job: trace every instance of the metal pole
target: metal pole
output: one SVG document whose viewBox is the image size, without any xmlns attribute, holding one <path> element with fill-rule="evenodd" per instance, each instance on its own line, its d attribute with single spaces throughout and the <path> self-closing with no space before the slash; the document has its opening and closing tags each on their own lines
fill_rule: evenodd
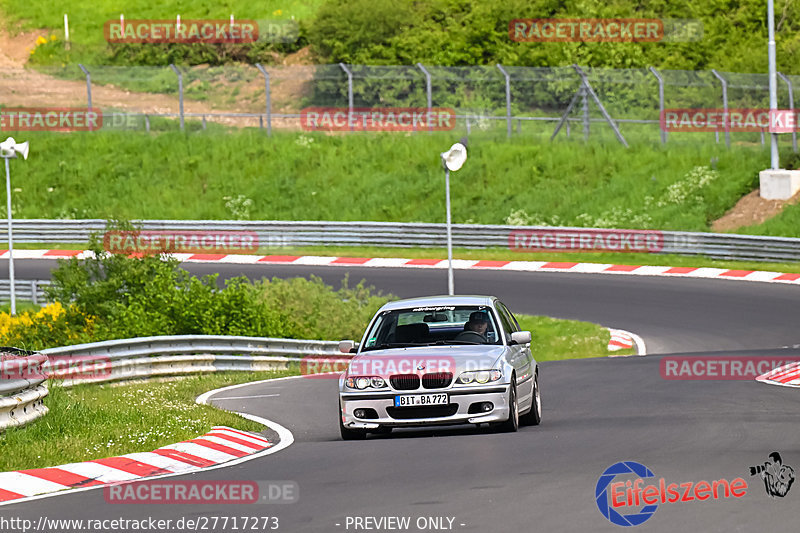
<svg viewBox="0 0 800 533">
<path fill-rule="evenodd" d="M 87 104 L 88 108 L 92 108 L 91 82 L 90 73 L 85 67 L 85 66 L 79 63 L 78 65 L 85 75 L 86 76 L 87 96 Z"/>
<path fill-rule="evenodd" d="M 270 79 L 269 74 L 260 63 L 256 63 L 256 67 L 260 70 L 265 79 L 265 105 L 267 120 L 267 124 L 268 136 L 271 136 L 271 94 Z"/>
<path fill-rule="evenodd" d="M 432 107 L 432 91 L 431 76 L 429 72 L 419 61 L 416 65 L 424 74 L 426 78 L 426 88 L 427 106 L 429 117 Z M 429 128 L 429 133 L 432 133 L 432 128 Z"/>
<path fill-rule="evenodd" d="M 184 125 L 185 127 L 184 118 L 184 108 L 183 91 L 182 74 L 174 64 L 170 64 L 170 66 L 177 76 L 178 77 L 179 93 L 179 105 L 180 123 L 180 127 L 181 131 L 184 131 Z"/>
<path fill-rule="evenodd" d="M 726 146 L 730 148 L 730 128 L 728 114 L 728 100 L 727 81 L 720 73 L 713 69 L 711 71 L 713 75 L 719 79 L 722 85 L 723 95 L 723 108 L 725 119 L 725 138 Z"/>
<path fill-rule="evenodd" d="M 449 183 L 450 179 L 450 170 L 446 168 L 446 219 L 447 239 L 448 261 L 448 295 L 454 295 L 454 282 L 452 260 L 453 262 L 452 253 L 452 242 L 451 219 L 450 187 Z"/>
<path fill-rule="evenodd" d="M 10 173 L 9 158 L 4 156 L 6 175 L 7 209 L 8 238 L 9 254 L 9 269 L 10 291 L 10 311 L 11 315 L 16 315 L 15 287 L 15 276 L 13 254 L 12 216 L 11 203 L 11 190 Z"/>
<path fill-rule="evenodd" d="M 659 84 L 659 125 L 661 141 L 662 145 L 667 143 L 667 132 L 663 125 L 665 104 L 664 99 L 664 84 L 663 79 L 659 72 L 654 67 L 650 66 L 649 69 L 651 73 L 655 76 Z"/>
<path fill-rule="evenodd" d="M 353 86 L 352 73 L 348 67 L 343 63 L 340 62 L 339 65 L 346 74 L 348 78 L 348 122 L 351 131 L 353 130 L 352 121 L 352 114 L 354 105 L 353 102 Z"/>
<path fill-rule="evenodd" d="M 617 125 L 605 108 L 597 95 L 592 88 L 585 73 L 583 71 L 577 64 L 572 66 L 581 78 L 584 90 L 590 95 L 600 110 L 603 116 L 614 132 L 618 140 L 627 148 L 630 146 L 622 135 Z"/>
<path fill-rule="evenodd" d="M 776 52 L 774 14 L 774 4 L 773 0 L 768 0 L 768 52 L 769 74 L 769 91 L 770 107 L 771 115 L 777 108 Z M 771 163 L 771 169 L 775 170 L 779 168 L 778 133 L 770 133 Z"/>
<path fill-rule="evenodd" d="M 587 92 L 585 86 L 582 85 L 580 89 L 581 95 L 582 110 L 583 128 L 584 142 L 588 141 L 590 133 L 589 109 L 588 104 L 588 97 Z"/>
<path fill-rule="evenodd" d="M 507 119 L 507 137 L 511 138 L 512 134 L 511 113 L 511 105 L 510 82 L 510 77 L 506 70 L 500 64 L 496 64 L 497 68 L 502 72 L 505 78 L 506 111 Z"/>
<path fill-rule="evenodd" d="M 68 14 L 65 13 L 64 16 L 65 39 L 65 49 L 68 50 L 70 49 L 70 36 L 69 31 Z M 122 28 L 123 33 L 124 32 L 124 28 Z"/>
<path fill-rule="evenodd" d="M 787 84 L 790 108 L 793 112 L 794 108 L 793 87 L 792 81 L 788 77 L 781 73 L 777 71 L 777 75 Z M 798 151 L 797 138 L 797 134 L 796 129 L 793 129 L 792 134 L 792 142 L 793 150 L 796 154 Z"/>
</svg>

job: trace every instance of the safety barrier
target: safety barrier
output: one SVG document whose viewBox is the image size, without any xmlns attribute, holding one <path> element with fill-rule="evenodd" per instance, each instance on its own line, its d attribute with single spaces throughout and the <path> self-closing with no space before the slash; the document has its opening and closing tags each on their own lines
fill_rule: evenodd
<svg viewBox="0 0 800 533">
<path fill-rule="evenodd" d="M 46 379 L 46 366 L 48 359 L 46 355 L 9 348 L 0 348 L 1 357 L 0 364 L 0 431 L 12 427 L 23 426 L 47 414 L 48 408 L 44 405 L 43 400 L 48 394 Z"/>
<path fill-rule="evenodd" d="M 180 231 L 249 231 L 257 233 L 261 249 L 310 246 L 440 247 L 446 247 L 446 230 L 444 224 L 417 223 L 305 221 L 248 221 L 146 220 L 137 223 L 142 230 L 171 232 Z M 696 232 L 658 231 L 661 246 L 654 253 L 668 254 L 699 255 L 720 259 L 767 261 L 800 261 L 800 239 L 792 238 Z M 67 243 L 86 244 L 91 234 L 103 234 L 107 222 L 98 219 L 70 220 L 27 219 L 14 221 L 14 241 L 30 243 Z M 558 232 L 593 231 L 587 228 L 455 224 L 452 228 L 454 246 L 466 248 L 506 248 L 513 246 L 514 232 L 529 230 L 542 230 L 554 233 Z"/>
<path fill-rule="evenodd" d="M 236 336 L 180 335 L 176 336 L 159 336 L 114 340 L 47 349 L 41 352 L 50 358 L 50 372 L 63 386 L 170 375 L 227 371 L 255 371 L 288 369 L 292 364 L 298 364 L 305 356 L 339 357 L 338 342 Z"/>
</svg>

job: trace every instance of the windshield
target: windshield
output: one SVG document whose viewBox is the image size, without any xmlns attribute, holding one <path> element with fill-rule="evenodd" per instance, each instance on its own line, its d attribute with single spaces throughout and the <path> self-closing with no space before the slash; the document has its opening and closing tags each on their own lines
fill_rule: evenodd
<svg viewBox="0 0 800 533">
<path fill-rule="evenodd" d="M 362 351 L 400 347 L 457 344 L 502 344 L 496 322 L 489 306 L 432 306 L 384 311 L 376 318 L 367 335 Z"/>
</svg>

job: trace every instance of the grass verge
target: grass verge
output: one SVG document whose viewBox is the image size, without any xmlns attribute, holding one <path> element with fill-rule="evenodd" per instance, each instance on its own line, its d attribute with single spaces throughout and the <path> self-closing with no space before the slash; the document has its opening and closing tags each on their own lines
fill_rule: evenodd
<svg viewBox="0 0 800 533">
<path fill-rule="evenodd" d="M 31 425 L 6 431 L 0 437 L 0 471 L 36 468 L 101 458 L 136 452 L 151 451 L 163 446 L 202 435 L 215 425 L 224 425 L 248 431 L 262 431 L 262 426 L 233 414 L 208 406 L 196 405 L 195 398 L 203 392 L 228 385 L 289 375 L 289 372 L 224 373 L 208 374 L 169 380 L 156 380 L 144 382 L 123 382 L 115 384 L 90 384 L 67 388 L 52 386 L 45 402 L 51 412 Z"/>
<path fill-rule="evenodd" d="M 610 335 L 606 328 L 593 323 L 573 320 L 559 319 L 543 316 L 524 315 L 516 314 L 521 330 L 531 330 L 533 338 L 531 346 L 534 357 L 538 362 L 582 358 L 606 356 L 612 353 L 616 355 L 635 355 L 635 349 L 620 350 L 610 353 L 607 348 Z"/>
<path fill-rule="evenodd" d="M 157 134 L 106 131 L 66 135 L 30 131 L 21 135 L 41 157 L 32 157 L 24 164 L 12 163 L 14 215 L 19 218 L 86 218 L 147 219 L 157 213 L 163 219 L 258 220 L 365 220 L 399 222 L 444 222 L 444 178 L 437 155 L 452 143 L 453 132 L 431 135 L 327 135 L 320 133 L 277 133 L 268 139 L 264 132 L 245 130 L 226 134 L 169 132 Z M 702 231 L 755 186 L 759 170 L 766 164 L 766 151 L 743 146 L 734 151 L 712 144 L 637 144 L 627 148 L 612 144 L 588 144 L 567 140 L 551 142 L 519 137 L 504 139 L 486 132 L 470 135 L 470 160 L 452 179 L 452 215 L 455 223 L 498 224 L 533 224 Z"/>
</svg>

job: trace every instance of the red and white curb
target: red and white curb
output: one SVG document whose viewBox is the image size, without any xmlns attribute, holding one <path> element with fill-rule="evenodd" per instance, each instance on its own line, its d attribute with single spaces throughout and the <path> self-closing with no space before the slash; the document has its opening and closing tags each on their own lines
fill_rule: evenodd
<svg viewBox="0 0 800 533">
<path fill-rule="evenodd" d="M 800 273 L 786 273 L 766 271 L 736 270 L 707 267 L 683 267 L 563 262 L 472 260 L 455 259 L 452 264 L 454 269 L 484 269 L 488 270 L 564 272 L 594 274 L 613 274 L 737 280 L 791 284 L 800 285 Z M 182 262 L 234 264 L 284 264 L 289 265 L 412 268 L 447 268 L 447 259 L 360 258 L 356 257 L 303 256 L 276 255 L 206 254 L 176 253 L 171 255 Z M 72 257 L 85 258 L 92 255 L 91 251 L 71 250 L 16 250 L 13 255 L 17 259 L 60 259 Z M 0 259 L 8 257 L 8 251 L 2 251 Z"/>
<path fill-rule="evenodd" d="M 646 354 L 646 346 L 642 338 L 637 334 L 624 330 L 611 328 L 607 328 L 610 334 L 610 338 L 608 343 L 607 350 L 610 352 L 626 349 L 635 349 L 636 353 L 634 355 L 642 356 Z M 608 357 L 618 357 L 615 355 L 611 355 Z"/>
<path fill-rule="evenodd" d="M 756 378 L 757 381 L 775 385 L 790 387 L 800 388 L 800 362 L 794 362 L 774 369 Z"/>
<path fill-rule="evenodd" d="M 267 439 L 258 435 L 221 426 L 217 426 L 207 433 L 197 438 L 166 446 L 150 452 L 141 452 L 77 463 L 72 463 L 53 467 L 5 472 L 0 473 L 0 502 L 7 502 L 33 496 L 80 487 L 89 487 L 137 480 L 167 474 L 184 474 L 255 454 L 273 446 Z"/>
<path fill-rule="evenodd" d="M 610 335 L 610 339 L 608 345 L 608 351 L 616 351 L 624 349 L 632 349 L 634 345 L 633 339 L 626 331 L 608 328 Z"/>
</svg>

